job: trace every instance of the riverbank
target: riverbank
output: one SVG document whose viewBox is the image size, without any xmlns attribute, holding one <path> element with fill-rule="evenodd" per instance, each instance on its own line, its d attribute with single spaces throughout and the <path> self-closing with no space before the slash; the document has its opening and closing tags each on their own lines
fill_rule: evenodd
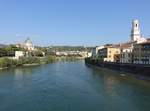
<svg viewBox="0 0 150 111">
<path fill-rule="evenodd" d="M 86 66 L 93 68 L 95 68 L 99 70 L 107 70 L 118 73 L 120 75 L 118 76 L 125 77 L 131 77 L 136 79 L 150 82 L 150 77 L 139 75 L 138 75 L 131 73 L 120 70 L 116 70 L 104 67 L 101 67 L 99 66 L 86 63 Z"/>
<path fill-rule="evenodd" d="M 2 67 L 4 68 L 0 68 L 0 70 L 7 69 L 9 68 L 7 67 Z"/>
<path fill-rule="evenodd" d="M 85 58 L 77 57 L 64 57 L 50 56 L 47 56 L 43 57 L 25 57 L 18 59 L 14 59 L 5 57 L 1 57 L 0 60 L 0 70 L 14 67 L 26 67 L 40 65 L 45 64 L 52 63 L 60 61 L 74 61 L 83 59 Z"/>
<path fill-rule="evenodd" d="M 19 59 L 15 59 L 8 57 L 10 58 L 6 57 L 1 57 L 0 60 L 0 69 L 4 69 L 9 68 L 23 66 L 31 66 L 36 65 L 45 64 L 49 63 L 54 62 L 56 61 L 56 57 L 52 56 L 46 56 L 44 57 L 23 57 Z"/>
<path fill-rule="evenodd" d="M 102 68 L 106 68 L 114 70 L 125 73 L 130 73 L 127 75 L 131 75 L 137 77 L 139 79 L 150 80 L 150 66 L 148 65 L 132 64 L 125 64 L 119 63 L 105 62 L 101 62 L 101 61 L 88 58 L 86 58 L 85 61 L 86 64 L 88 64 Z"/>
<path fill-rule="evenodd" d="M 24 67 L 32 66 L 36 66 L 41 64 L 35 63 L 33 64 L 23 64 Z"/>
</svg>

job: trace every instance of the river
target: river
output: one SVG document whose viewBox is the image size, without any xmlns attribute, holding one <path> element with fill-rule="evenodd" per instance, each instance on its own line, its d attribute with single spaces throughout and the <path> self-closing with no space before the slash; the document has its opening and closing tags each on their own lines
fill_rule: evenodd
<svg viewBox="0 0 150 111">
<path fill-rule="evenodd" d="M 121 76 L 119 72 L 117 72 L 105 69 L 100 69 L 92 67 L 89 67 L 85 65 L 84 61 L 76 61 L 74 62 L 60 62 L 38 66 L 19 68 L 9 69 L 0 71 L 0 111 L 150 111 L 150 82 L 136 79 L 132 77 L 128 76 Z"/>
</svg>

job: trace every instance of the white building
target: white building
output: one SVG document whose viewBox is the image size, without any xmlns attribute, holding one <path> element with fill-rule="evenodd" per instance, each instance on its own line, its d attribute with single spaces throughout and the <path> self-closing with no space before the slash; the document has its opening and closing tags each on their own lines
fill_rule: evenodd
<svg viewBox="0 0 150 111">
<path fill-rule="evenodd" d="M 21 51 L 15 51 L 15 57 L 12 59 L 18 59 L 25 56 L 25 52 Z"/>
<path fill-rule="evenodd" d="M 97 58 L 98 56 L 98 52 L 99 50 L 104 48 L 104 46 L 96 46 L 96 47 L 92 49 L 92 58 Z"/>
<path fill-rule="evenodd" d="M 33 51 L 34 50 L 34 46 L 30 38 L 27 38 L 24 43 L 24 48 L 30 51 Z"/>
<path fill-rule="evenodd" d="M 138 20 L 133 20 L 132 22 L 131 37 L 131 41 L 130 42 L 126 44 L 127 43 L 123 43 L 123 47 L 122 45 L 121 47 L 120 62 L 123 63 L 132 63 L 133 61 L 133 56 L 132 58 L 133 54 L 134 44 L 137 44 L 142 43 L 147 41 L 148 40 L 143 37 L 142 36 L 140 30 L 140 25 Z"/>
<path fill-rule="evenodd" d="M 87 52 L 87 57 L 91 57 L 92 56 L 92 52 Z"/>
<path fill-rule="evenodd" d="M 133 20 L 132 23 L 131 37 L 131 42 L 135 42 L 136 41 L 138 43 L 146 42 L 147 40 L 143 37 L 142 36 L 140 32 L 140 25 L 138 20 Z"/>
<path fill-rule="evenodd" d="M 112 61 L 114 62 L 119 59 L 120 62 L 123 63 L 132 63 L 136 62 L 136 63 L 138 62 L 139 64 L 139 57 L 141 60 L 141 56 L 143 56 L 142 60 L 143 62 L 141 63 L 148 63 L 148 61 L 150 61 L 149 55 L 150 53 L 149 48 L 150 50 L 149 46 L 150 47 L 148 43 L 149 43 L 150 39 L 145 39 L 147 38 L 142 37 L 140 30 L 140 25 L 138 20 L 133 20 L 132 22 L 131 37 L 130 35 L 131 39 L 129 42 L 123 43 L 118 45 L 118 48 L 112 47 L 114 48 L 104 46 L 96 47 L 92 50 L 92 58 L 99 58 L 99 60 L 103 59 L 103 61 L 108 61 L 112 62 Z M 142 47 L 142 48 L 140 51 L 138 47 Z M 119 56 L 115 56 L 114 58 L 114 55 L 117 55 L 120 54 Z M 114 44 L 114 46 L 116 45 L 117 47 L 117 44 Z M 114 53 L 116 52 L 116 51 L 120 53 Z M 139 45 L 137 44 L 141 44 L 141 46 Z M 120 49 L 120 52 L 119 51 Z"/>
<path fill-rule="evenodd" d="M 132 63 L 132 48 L 131 47 L 127 47 L 122 49 L 121 48 L 120 61 L 122 63 Z"/>
</svg>

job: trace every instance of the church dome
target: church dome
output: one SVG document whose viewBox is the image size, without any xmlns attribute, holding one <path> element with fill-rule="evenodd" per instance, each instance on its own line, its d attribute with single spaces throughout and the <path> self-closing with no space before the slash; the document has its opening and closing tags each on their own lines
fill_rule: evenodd
<svg viewBox="0 0 150 111">
<path fill-rule="evenodd" d="M 25 44 L 32 44 L 32 42 L 30 38 L 28 38 L 25 40 Z"/>
<path fill-rule="evenodd" d="M 25 40 L 24 44 L 24 48 L 30 51 L 33 50 L 34 50 L 34 46 L 30 38 L 29 37 Z"/>
</svg>

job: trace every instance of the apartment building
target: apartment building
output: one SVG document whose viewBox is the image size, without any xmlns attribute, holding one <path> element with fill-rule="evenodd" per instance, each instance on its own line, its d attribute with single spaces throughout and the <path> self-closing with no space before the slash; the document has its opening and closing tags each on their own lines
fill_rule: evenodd
<svg viewBox="0 0 150 111">
<path fill-rule="evenodd" d="M 138 64 L 150 64 L 150 41 L 141 43 L 138 44 L 134 44 L 133 53 L 133 63 Z"/>
<path fill-rule="evenodd" d="M 110 62 L 119 62 L 120 60 L 120 48 L 119 47 L 111 46 L 106 46 L 105 48 L 101 49 L 98 51 L 98 55 L 99 59 L 103 60 L 101 61 Z"/>
</svg>

